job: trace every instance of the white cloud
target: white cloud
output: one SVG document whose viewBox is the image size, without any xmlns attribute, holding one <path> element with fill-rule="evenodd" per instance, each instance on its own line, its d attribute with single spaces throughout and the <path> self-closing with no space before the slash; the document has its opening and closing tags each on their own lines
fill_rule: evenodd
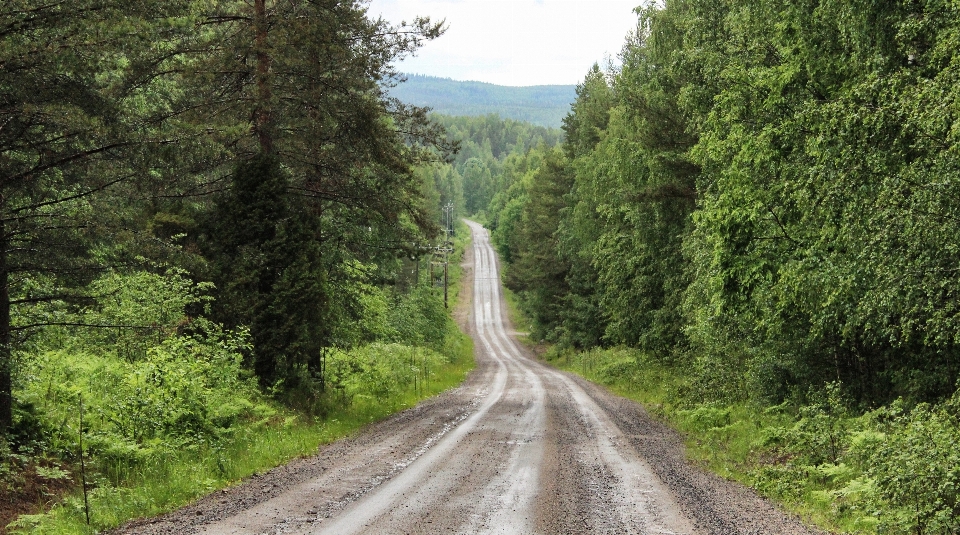
<svg viewBox="0 0 960 535">
<path fill-rule="evenodd" d="M 402 71 L 465 80 L 474 80 L 513 86 L 579 83 L 594 62 L 603 63 L 606 57 L 615 57 L 622 47 L 628 33 L 635 28 L 637 18 L 633 10 L 642 0 L 371 0 L 369 16 L 380 16 L 395 23 L 421 15 L 436 20 L 446 19 L 449 29 L 445 35 L 425 46 L 415 57 L 409 58 L 398 66 Z"/>
</svg>

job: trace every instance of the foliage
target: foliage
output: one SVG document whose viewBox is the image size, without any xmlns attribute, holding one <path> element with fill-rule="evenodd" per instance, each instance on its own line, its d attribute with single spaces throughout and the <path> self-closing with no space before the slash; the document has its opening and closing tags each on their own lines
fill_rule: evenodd
<svg viewBox="0 0 960 535">
<path fill-rule="evenodd" d="M 0 5 L 0 445 L 0 486 L 33 485 L 52 495 L 73 483 L 81 436 L 95 482 L 95 501 L 118 504 L 128 499 L 151 512 L 194 496 L 211 485 L 168 470 L 167 459 L 196 468 L 221 485 L 235 477 L 221 453 L 276 425 L 277 402 L 304 393 L 302 408 L 320 416 L 342 409 L 324 389 L 325 356 L 363 352 L 370 370 L 384 370 L 373 347 L 383 347 L 384 363 L 401 347 L 420 348 L 446 376 L 417 375 L 415 395 L 395 384 L 407 376 L 386 375 L 383 406 L 363 409 L 380 415 L 445 383 L 468 364 L 440 361 L 462 353 L 463 341 L 436 294 L 404 280 L 405 263 L 441 234 L 441 207 L 451 202 L 464 209 L 464 188 L 457 171 L 440 167 L 456 146 L 425 109 L 403 103 L 388 94 L 401 81 L 392 64 L 443 32 L 443 26 L 421 17 L 399 25 L 368 17 L 365 3 L 353 0 L 174 0 L 46 2 L 11 0 Z M 172 480 L 171 501 L 130 490 L 142 480 Z M 104 515 L 99 526 L 116 524 Z"/>
<path fill-rule="evenodd" d="M 462 204 L 457 196 L 450 196 L 458 214 L 477 214 L 486 210 L 496 214 L 507 200 L 501 196 L 525 173 L 537 164 L 529 159 L 529 153 L 542 145 L 553 146 L 559 142 L 562 133 L 558 130 L 500 118 L 490 114 L 480 117 L 458 117 L 436 116 L 436 120 L 446 129 L 451 140 L 459 144 L 459 151 L 451 163 L 444 167 L 446 174 L 453 175 L 452 180 L 457 183 L 456 189 L 463 192 Z"/>
<path fill-rule="evenodd" d="M 332 347 L 350 347 L 352 324 L 362 315 L 362 286 L 377 284 L 393 274 L 397 262 L 440 233 L 433 207 L 428 207 L 424 180 L 413 166 L 436 161 L 449 150 L 441 128 L 427 117 L 425 109 L 408 106 L 386 95 L 387 88 L 398 81 L 392 64 L 443 32 L 442 26 L 422 17 L 398 26 L 368 18 L 364 4 L 354 1 L 258 1 L 253 3 L 223 2 L 207 20 L 220 39 L 217 48 L 193 60 L 189 80 L 203 103 L 190 118 L 214 130 L 218 140 L 231 148 L 235 163 L 229 186 L 207 216 L 197 241 L 213 270 L 197 274 L 214 279 L 221 291 L 216 318 L 230 326 L 249 325 L 254 348 L 250 362 L 263 386 L 280 391 L 316 377 L 323 384 L 322 352 Z"/>
<path fill-rule="evenodd" d="M 132 362 L 145 357 L 150 347 L 184 330 L 190 330 L 190 318 L 184 315 L 185 310 L 196 309 L 202 310 L 209 305 L 212 283 L 195 283 L 188 278 L 186 272 L 170 266 L 162 274 L 146 271 L 127 273 L 111 271 L 94 280 L 90 285 L 92 295 L 98 296 L 96 306 L 88 308 L 76 316 L 79 327 L 92 326 L 93 330 L 83 336 L 84 344 L 95 343 L 114 348 L 118 357 Z M 52 340 L 54 331 L 49 331 L 45 337 Z"/>
<path fill-rule="evenodd" d="M 44 447 L 72 459 L 78 431 L 80 403 L 85 407 L 84 429 L 95 455 L 118 462 L 133 462 L 157 449 L 177 448 L 215 440 L 243 418 L 251 416 L 260 394 L 242 367 L 243 355 L 250 350 L 249 334 L 244 330 L 228 331 L 204 318 L 184 315 L 188 308 L 204 300 L 210 284 L 196 284 L 183 277 L 183 273 L 171 268 L 163 275 L 146 272 L 109 273 L 91 284 L 102 297 L 102 306 L 78 312 L 70 326 L 50 329 L 34 343 L 38 350 L 21 355 L 22 378 L 19 398 L 37 409 L 39 421 L 45 424 L 35 430 L 48 442 Z M 129 323 L 141 320 L 147 329 L 131 329 Z M 98 329 L 87 329 L 87 325 L 105 325 Z"/>
<path fill-rule="evenodd" d="M 430 374 L 439 369 L 447 362 L 447 358 L 443 355 L 427 348 L 419 348 L 394 344 L 373 344 L 347 352 L 337 351 L 327 357 L 328 384 L 343 403 L 350 404 L 358 398 L 367 398 L 382 401 L 396 395 L 402 389 L 415 388 L 418 381 L 425 381 Z"/>
<path fill-rule="evenodd" d="M 451 148 L 423 109 L 405 105 L 385 94 L 398 78 L 391 64 L 442 33 L 442 27 L 423 18 L 396 27 L 367 17 L 365 6 L 355 1 L 292 2 L 287 0 L 138 2 L 89 1 L 67 4 L 17 0 L 0 7 L 0 113 L 4 118 L 0 139 L 0 173 L 3 184 L 0 233 L 0 415 L 0 430 L 12 425 L 13 353 L 39 328 L 58 322 L 63 311 L 88 305 L 96 299 L 81 289 L 107 267 L 142 264 L 141 256 L 178 263 L 200 279 L 216 279 L 220 318 L 232 327 L 249 325 L 256 357 L 248 361 L 266 385 L 282 381 L 336 338 L 330 319 L 353 305 L 331 299 L 357 280 L 354 264 L 390 264 L 413 249 L 412 242 L 438 233 L 413 165 L 433 160 Z M 201 223 L 249 210 L 246 217 L 227 217 L 238 225 L 227 229 Z M 250 194 L 262 193 L 252 182 L 271 176 L 261 185 L 283 190 L 248 203 Z M 236 179 L 225 189 L 224 178 Z"/>
<path fill-rule="evenodd" d="M 557 232 L 565 204 L 563 196 L 569 190 L 572 180 L 559 148 L 545 153 L 541 164 L 520 183 L 525 187 L 524 195 L 511 200 L 498 215 L 496 242 L 505 259 L 510 263 L 505 273 L 505 284 L 521 296 L 524 309 L 533 321 L 535 340 L 551 338 L 559 322 L 563 304 L 561 299 L 568 291 L 566 281 L 569 265 L 557 253 Z"/>
<path fill-rule="evenodd" d="M 880 436 L 870 458 L 867 473 L 875 482 L 880 506 L 888 505 L 881 517 L 881 528 L 889 533 L 953 533 L 960 530 L 960 450 L 957 445 L 957 438 L 960 434 L 960 421 L 958 415 L 960 395 L 955 394 L 949 402 L 937 407 L 921 404 L 906 412 L 899 403 L 878 412 L 875 416 L 879 421 Z"/>
<path fill-rule="evenodd" d="M 135 239 L 117 239 L 129 213 L 111 206 L 113 198 L 141 176 L 144 187 L 154 178 L 167 176 L 176 166 L 164 164 L 164 172 L 157 169 L 164 141 L 176 136 L 169 132 L 177 93 L 153 76 L 158 72 L 176 72 L 180 58 L 168 53 L 192 39 L 183 30 L 195 21 L 187 1 L 157 2 L 92 1 L 82 0 L 68 4 L 13 0 L 0 6 L 0 117 L 4 126 L 0 133 L 0 291 L 0 431 L 11 426 L 12 357 L 17 345 L 38 326 L 46 323 L 45 308 L 50 302 L 83 300 L 76 290 L 94 277 L 105 261 L 96 254 L 98 249 Z M 184 160 L 194 151 L 184 150 Z"/>
<path fill-rule="evenodd" d="M 238 166 L 230 195 L 220 203 L 210 246 L 216 269 L 215 282 L 221 289 L 221 297 L 216 306 L 218 319 L 232 327 L 249 325 L 253 344 L 252 366 L 263 386 L 270 386 L 291 379 L 298 369 L 313 366 L 322 346 L 330 344 L 323 331 L 327 306 L 325 279 L 319 246 L 313 238 L 312 226 L 316 225 L 314 218 L 287 193 L 288 181 L 277 160 L 268 156 L 262 156 Z"/>
<path fill-rule="evenodd" d="M 363 425 L 460 382 L 472 363 L 472 350 L 443 307 L 442 298 L 430 288 L 420 286 L 396 295 L 373 286 L 361 291 L 361 323 L 355 348 L 326 353 L 326 391 L 298 388 L 319 400 L 298 405 L 309 412 L 294 412 L 264 395 L 244 361 L 251 350 L 251 337 L 246 330 L 229 331 L 203 317 L 186 315 L 189 310 L 204 310 L 210 283 L 193 283 L 176 268 L 158 272 L 110 272 L 91 284 L 103 299 L 99 306 L 77 311 L 67 326 L 46 329 L 32 344 L 33 350 L 22 354 L 17 396 L 20 402 L 11 439 L 16 451 L 0 450 L 0 485 L 13 486 L 33 469 L 37 474 L 75 479 L 78 473 L 78 443 L 82 433 L 96 529 L 109 528 L 133 516 L 162 512 L 262 468 L 312 451 L 319 442 L 336 439 Z M 68 497 L 50 514 L 23 516 L 11 527 L 27 531 L 55 525 L 84 532 L 82 499 Z M 140 310 L 153 327 L 142 337 L 76 326 L 133 319 Z"/>
</svg>

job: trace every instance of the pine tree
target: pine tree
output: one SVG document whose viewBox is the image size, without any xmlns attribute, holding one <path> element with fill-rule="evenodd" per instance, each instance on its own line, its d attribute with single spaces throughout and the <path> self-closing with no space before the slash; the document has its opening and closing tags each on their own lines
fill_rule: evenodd
<svg viewBox="0 0 960 535">
<path fill-rule="evenodd" d="M 239 162 L 206 239 L 222 292 L 218 314 L 229 325 L 249 325 L 254 339 L 253 366 L 264 386 L 293 379 L 319 358 L 321 348 L 336 343 L 335 318 L 356 307 L 356 292 L 344 291 L 354 283 L 351 266 L 356 262 L 372 263 L 407 255 L 420 236 L 437 232 L 437 226 L 423 202 L 420 177 L 412 171 L 414 163 L 436 159 L 435 147 L 444 145 L 441 129 L 427 119 L 426 110 L 405 106 L 387 97 L 384 88 L 398 80 L 390 62 L 415 50 L 423 41 L 438 36 L 443 28 L 422 18 L 399 28 L 368 18 L 361 2 L 334 0 L 256 0 L 252 5 L 242 2 L 222 2 L 208 20 L 222 38 L 220 53 L 198 59 L 192 73 L 196 84 L 207 89 L 207 105 L 196 120 L 212 125 Z"/>
</svg>

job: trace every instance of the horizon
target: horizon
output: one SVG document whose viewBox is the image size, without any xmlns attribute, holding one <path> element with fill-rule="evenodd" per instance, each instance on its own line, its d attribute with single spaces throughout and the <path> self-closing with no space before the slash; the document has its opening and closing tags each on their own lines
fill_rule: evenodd
<svg viewBox="0 0 960 535">
<path fill-rule="evenodd" d="M 565 84 L 545 84 L 523 85 L 517 86 L 483 81 L 481 80 L 464 80 L 453 78 L 446 76 L 441 76 L 419 73 L 402 72 L 398 74 L 402 77 L 409 77 L 413 76 L 443 80 L 461 83 L 474 83 L 497 86 L 498 87 L 523 88 L 544 87 L 566 87 L 577 86 L 581 82 Z"/>
</svg>

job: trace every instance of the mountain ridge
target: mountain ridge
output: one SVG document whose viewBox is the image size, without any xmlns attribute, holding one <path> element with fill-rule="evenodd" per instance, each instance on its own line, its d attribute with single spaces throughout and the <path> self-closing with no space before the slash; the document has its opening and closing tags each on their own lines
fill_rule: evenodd
<svg viewBox="0 0 960 535">
<path fill-rule="evenodd" d="M 463 81 L 417 74 L 404 74 L 406 81 L 388 89 L 390 95 L 402 101 L 413 105 L 430 107 L 437 113 L 456 116 L 481 116 L 493 113 L 505 119 L 519 120 L 546 127 L 559 128 L 576 96 L 576 85 L 504 86 L 480 81 Z"/>
</svg>

